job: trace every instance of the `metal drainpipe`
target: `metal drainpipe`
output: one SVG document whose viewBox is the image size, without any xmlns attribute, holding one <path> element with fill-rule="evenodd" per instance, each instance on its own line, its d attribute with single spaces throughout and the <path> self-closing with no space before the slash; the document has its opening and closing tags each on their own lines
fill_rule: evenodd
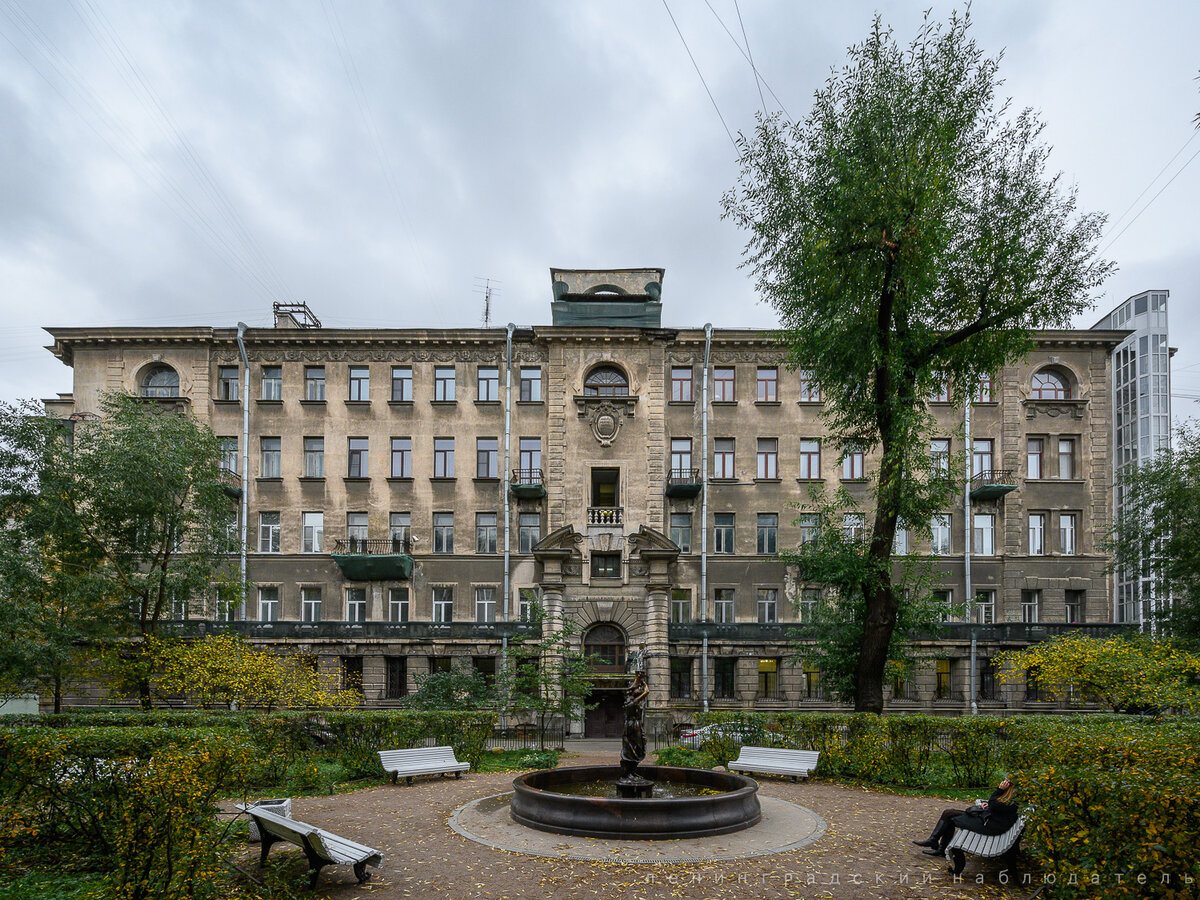
<svg viewBox="0 0 1200 900">
<path fill-rule="evenodd" d="M 701 482 L 702 513 L 701 520 L 701 619 L 707 621 L 707 520 L 708 498 L 707 490 L 708 478 L 708 379 L 712 331 L 712 323 L 706 323 L 704 327 L 705 339 L 704 363 L 702 373 L 702 417 Z M 701 669 L 701 690 L 703 701 L 703 709 L 707 712 L 709 708 L 708 636 L 706 631 L 703 635 Z"/>
<path fill-rule="evenodd" d="M 501 484 L 503 493 L 504 533 L 503 589 L 504 593 L 503 621 L 510 622 L 510 594 L 511 590 L 510 577 L 511 554 L 510 517 L 510 490 L 508 482 L 502 477 Z M 505 358 L 506 380 L 505 403 L 504 448 L 504 476 L 510 475 L 511 405 L 511 387 L 512 341 L 516 324 L 509 322 L 506 327 L 506 351 Z M 506 669 L 507 649 L 507 632 L 502 637 L 500 668 L 502 676 Z M 501 728 L 507 728 L 506 702 L 502 705 Z"/>
<path fill-rule="evenodd" d="M 247 562 L 248 494 L 249 490 L 248 465 L 249 411 L 250 374 L 249 364 L 244 342 L 244 335 L 248 327 L 245 323 L 238 321 L 236 338 L 243 366 L 242 410 L 243 414 L 242 443 L 242 476 L 241 480 L 242 494 L 240 533 L 240 576 L 243 589 L 242 618 L 245 619 L 245 601 Z"/>
<path fill-rule="evenodd" d="M 967 621 L 973 625 L 973 591 L 971 569 L 971 557 L 973 533 L 971 517 L 972 513 L 970 495 L 973 458 L 971 440 L 971 398 L 968 394 L 964 407 L 964 430 L 966 450 L 964 497 L 965 540 L 964 545 L 964 571 Z M 972 626 L 969 668 L 969 694 L 972 714 L 977 713 L 976 690 L 976 632 Z"/>
</svg>

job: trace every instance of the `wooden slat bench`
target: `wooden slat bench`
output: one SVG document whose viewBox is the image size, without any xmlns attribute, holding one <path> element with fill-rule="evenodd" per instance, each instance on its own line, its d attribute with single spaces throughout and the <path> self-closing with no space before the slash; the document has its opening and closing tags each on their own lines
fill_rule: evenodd
<svg viewBox="0 0 1200 900">
<path fill-rule="evenodd" d="M 806 778 L 816 768 L 820 753 L 815 751 L 747 746 L 742 746 L 738 758 L 730 762 L 727 768 L 732 772 L 751 772 L 789 776 L 795 781 L 799 778 Z"/>
<path fill-rule="evenodd" d="M 254 820 L 261 834 L 260 866 L 265 864 L 271 846 L 280 841 L 287 841 L 301 848 L 308 859 L 311 871 L 310 888 L 315 887 L 320 869 L 329 864 L 351 865 L 359 883 L 365 883 L 370 877 L 367 866 L 380 867 L 384 855 L 378 851 L 301 821 L 284 817 L 260 807 L 239 805 L 238 808 Z"/>
<path fill-rule="evenodd" d="M 957 827 L 946 849 L 946 857 L 951 863 L 951 874 L 960 875 L 965 865 L 965 851 L 988 859 L 997 857 L 1018 849 L 1020 838 L 1026 823 L 1025 817 L 1021 815 L 1012 827 L 999 835 L 986 835 Z"/>
<path fill-rule="evenodd" d="M 394 785 L 399 776 L 405 776 L 407 784 L 411 785 L 414 776 L 428 774 L 444 774 L 453 773 L 457 779 L 462 773 L 470 769 L 469 763 L 460 762 L 455 758 L 453 749 L 448 746 L 431 747 L 378 751 L 381 764 L 385 771 L 392 773 Z"/>
</svg>

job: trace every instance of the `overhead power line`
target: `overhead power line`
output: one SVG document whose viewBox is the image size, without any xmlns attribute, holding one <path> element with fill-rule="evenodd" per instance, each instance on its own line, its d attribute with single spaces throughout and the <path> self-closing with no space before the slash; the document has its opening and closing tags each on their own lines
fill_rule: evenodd
<svg viewBox="0 0 1200 900">
<path fill-rule="evenodd" d="M 1103 254 L 1144 214 L 1161 194 L 1169 187 L 1197 156 L 1200 156 L 1200 149 L 1198 149 L 1172 176 L 1146 203 L 1130 221 L 1098 251 L 1098 255 Z M 1160 176 L 1155 176 L 1155 181 Z M 1151 181 L 1151 185 L 1155 182 Z"/>
<path fill-rule="evenodd" d="M 666 0 L 661 0 L 679 36 L 701 82 L 733 146 L 737 151 L 737 143 L 725 120 L 692 52 L 675 19 Z"/>
<path fill-rule="evenodd" d="M 783 103 L 757 68 L 752 58 L 748 53 L 748 40 L 746 50 L 741 45 L 708 0 L 705 0 L 706 5 L 745 60 L 749 63 L 756 77 L 756 83 L 761 82 L 761 86 L 765 86 L 788 120 L 792 121 L 792 117 Z M 740 22 L 740 8 L 738 12 Z M 760 100 L 762 99 L 760 86 Z M 743 27 L 743 35 L 746 32 Z M 763 105 L 765 111 L 765 101 Z"/>
</svg>

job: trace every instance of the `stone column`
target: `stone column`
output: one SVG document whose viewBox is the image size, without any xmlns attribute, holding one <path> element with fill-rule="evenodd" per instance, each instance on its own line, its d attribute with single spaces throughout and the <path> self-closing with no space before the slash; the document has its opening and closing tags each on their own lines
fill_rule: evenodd
<svg viewBox="0 0 1200 900">
<path fill-rule="evenodd" d="M 648 707 L 662 709 L 669 705 L 670 676 L 668 632 L 670 583 L 652 583 L 647 586 L 646 625 L 646 657 L 647 679 L 650 691 Z"/>
</svg>

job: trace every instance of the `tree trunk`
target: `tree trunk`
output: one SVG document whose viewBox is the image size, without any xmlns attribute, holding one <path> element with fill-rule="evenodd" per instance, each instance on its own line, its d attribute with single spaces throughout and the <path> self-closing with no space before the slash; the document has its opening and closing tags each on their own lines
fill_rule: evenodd
<svg viewBox="0 0 1200 900">
<path fill-rule="evenodd" d="M 61 675 L 55 673 L 53 680 L 53 712 L 57 714 L 62 712 L 62 682 Z"/>
</svg>

